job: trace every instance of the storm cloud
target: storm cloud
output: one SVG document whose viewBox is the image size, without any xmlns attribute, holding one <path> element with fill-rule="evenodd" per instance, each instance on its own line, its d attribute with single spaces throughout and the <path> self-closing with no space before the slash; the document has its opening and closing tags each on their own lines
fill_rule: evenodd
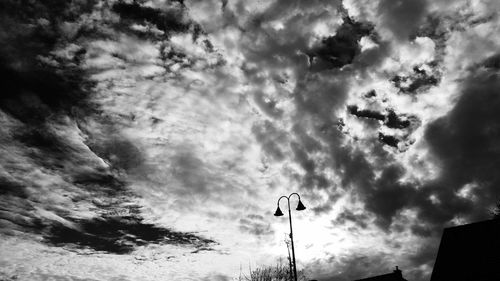
<svg viewBox="0 0 500 281">
<path fill-rule="evenodd" d="M 20 3 L 8 1 L 2 4 L 4 26 L 12 26 L 11 30 L 2 32 L 2 42 L 9 42 L 0 49 L 1 73 L 3 78 L 1 102 L 2 142 L 1 150 L 3 155 L 1 180 L 2 186 L 2 234 L 13 235 L 19 232 L 41 235 L 44 242 L 54 245 L 76 247 L 121 254 L 129 253 L 139 246 L 162 243 L 196 245 L 207 245 L 214 242 L 189 233 L 176 232 L 165 227 L 143 222 L 141 215 L 141 206 L 136 203 L 138 197 L 128 186 L 127 173 L 141 166 L 144 156 L 132 141 L 121 135 L 99 106 L 92 101 L 95 85 L 84 65 L 87 54 L 84 41 L 88 39 L 87 27 L 82 24 L 92 11 L 95 2 L 70 3 L 33 3 L 17 7 Z M 131 9 L 139 9 L 138 5 L 127 6 L 121 2 L 112 7 L 128 20 L 157 19 L 162 15 L 153 8 L 146 9 L 141 13 L 132 13 L 136 18 L 127 19 Z M 185 31 L 184 25 L 159 21 L 152 24 L 166 23 L 159 28 L 175 32 Z M 70 42 L 76 42 L 59 54 L 56 49 Z"/>
<path fill-rule="evenodd" d="M 272 216 L 278 196 L 298 192 L 308 209 L 294 214 L 294 235 L 299 265 L 319 280 L 350 280 L 384 273 L 399 264 L 408 280 L 428 280 L 442 228 L 489 218 L 489 209 L 499 197 L 497 168 L 500 157 L 499 72 L 499 6 L 491 1 L 455 1 L 271 1 L 212 1 L 83 1 L 49 2 L 3 1 L 0 5 L 0 74 L 2 78 L 0 97 L 0 234 L 6 254 L 2 261 L 1 278 L 96 280 L 130 279 L 155 280 L 162 278 L 228 280 L 237 276 L 243 263 L 265 264 L 287 255 L 282 236 L 288 233 L 288 220 Z"/>
</svg>

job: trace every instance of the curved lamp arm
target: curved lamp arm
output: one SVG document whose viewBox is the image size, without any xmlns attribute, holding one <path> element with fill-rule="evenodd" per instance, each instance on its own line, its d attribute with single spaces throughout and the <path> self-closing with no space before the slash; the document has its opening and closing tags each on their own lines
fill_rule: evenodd
<svg viewBox="0 0 500 281">
<path fill-rule="evenodd" d="M 296 208 L 296 210 L 301 211 L 306 209 L 306 208 L 301 201 L 300 196 L 299 194 L 294 192 L 295 193 L 290 194 L 288 198 L 289 198 L 293 195 L 295 194 L 295 196 L 296 194 L 299 200 L 298 204 Z"/>
</svg>

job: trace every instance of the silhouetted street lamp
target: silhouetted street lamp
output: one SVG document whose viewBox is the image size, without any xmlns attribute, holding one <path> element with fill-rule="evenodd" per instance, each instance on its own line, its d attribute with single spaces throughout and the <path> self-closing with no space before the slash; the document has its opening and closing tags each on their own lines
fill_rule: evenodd
<svg viewBox="0 0 500 281">
<path fill-rule="evenodd" d="M 293 266 L 294 280 L 297 281 L 297 275 L 296 264 L 294 248 L 293 235 L 292 223 L 291 214 L 290 201 L 290 197 L 294 194 L 298 196 L 299 200 L 296 210 L 301 211 L 306 209 L 306 208 L 303 204 L 300 199 L 300 195 L 296 193 L 293 193 L 288 196 L 282 196 L 278 199 L 276 213 L 275 211 L 274 216 L 282 216 L 284 215 L 281 210 L 279 206 L 279 203 L 282 198 L 286 198 L 288 203 L 289 218 L 290 230 L 290 235 L 292 250 Z"/>
</svg>

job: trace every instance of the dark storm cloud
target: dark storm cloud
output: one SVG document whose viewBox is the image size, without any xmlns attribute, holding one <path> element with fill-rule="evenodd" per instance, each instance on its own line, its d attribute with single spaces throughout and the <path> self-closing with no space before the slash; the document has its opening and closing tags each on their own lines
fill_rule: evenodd
<svg viewBox="0 0 500 281">
<path fill-rule="evenodd" d="M 392 78 L 391 81 L 402 93 L 407 93 L 414 94 L 428 90 L 429 88 L 438 84 L 441 78 L 439 74 L 430 74 L 426 71 L 417 67 L 413 67 L 413 73 L 409 75 L 397 75 Z"/>
<path fill-rule="evenodd" d="M 400 140 L 394 136 L 390 135 L 386 135 L 382 133 L 379 133 L 379 140 L 383 143 L 389 146 L 396 148 L 398 148 L 398 143 L 399 145 Z"/>
<path fill-rule="evenodd" d="M 303 75 L 307 67 L 311 71 L 322 71 L 328 69 L 337 69 L 352 63 L 360 51 L 359 41 L 363 36 L 372 35 L 373 26 L 369 23 L 359 22 L 350 18 L 342 8 L 340 3 L 334 2 L 323 3 L 314 1 L 293 3 L 288 1 L 276 1 L 265 11 L 252 15 L 243 29 L 245 33 L 243 51 L 248 62 L 256 63 L 261 67 L 265 66 L 268 70 L 279 71 L 279 67 L 290 66 L 296 74 Z M 328 21 L 339 14 L 343 14 L 343 22 L 340 28 L 329 30 L 329 33 L 335 35 L 323 37 L 311 46 L 311 41 L 314 35 L 311 28 L 312 24 L 321 20 Z M 259 70 L 252 70 L 244 67 L 245 71 L 257 82 L 263 78 L 258 76 Z M 270 27 L 269 23 L 274 20 L 280 21 L 284 27 L 278 30 Z"/>
<path fill-rule="evenodd" d="M 338 149 L 333 152 L 336 160 L 336 168 L 339 169 L 342 179 L 341 183 L 344 188 L 351 186 L 358 187 L 369 186 L 371 180 L 374 176 L 374 172 L 371 165 L 361 151 L 357 150 L 351 151 L 347 149 Z"/>
<path fill-rule="evenodd" d="M 411 119 L 415 120 L 419 120 L 417 118 L 413 116 L 409 118 L 405 115 L 400 115 L 396 114 L 393 110 L 389 110 L 385 124 L 387 127 L 397 129 L 403 129 L 409 127 L 411 124 Z"/>
<path fill-rule="evenodd" d="M 87 36 L 109 36 L 104 33 L 92 34 L 78 21 L 91 12 L 95 1 L 56 1 L 32 2 L 2 1 L 0 10 L 2 26 L 9 27 L 0 32 L 0 74 L 3 78 L 0 93 L 0 149 L 2 153 L 2 172 L 0 176 L 0 211 L 1 234 L 14 235 L 19 232 L 34 234 L 43 237 L 43 241 L 52 245 L 73 247 L 122 254 L 132 252 L 136 247 L 151 244 L 175 244 L 208 247 L 213 241 L 188 233 L 177 232 L 145 221 L 141 215 L 141 206 L 135 204 L 138 198 L 129 187 L 126 173 L 133 173 L 135 168 L 141 167 L 144 158 L 140 149 L 134 142 L 123 136 L 115 126 L 113 119 L 91 101 L 95 86 L 81 66 L 87 55 L 84 45 Z M 188 24 L 173 10 L 163 11 L 120 2 L 113 7 L 129 25 L 132 21 L 152 23 L 165 31 L 179 32 L 186 31 Z M 66 56 L 57 55 L 56 51 L 71 43 L 77 47 Z M 68 26 L 76 27 L 74 31 L 68 32 Z"/>
<path fill-rule="evenodd" d="M 397 212 L 407 206 L 410 200 L 413 196 L 415 192 L 413 186 L 402 184 L 398 181 L 402 176 L 404 172 L 404 167 L 394 165 L 385 168 L 379 178 L 373 181 L 372 185 L 363 187 L 362 194 L 367 210 L 377 215 L 376 220 L 379 225 L 388 228 L 391 224 L 393 219 Z"/>
<path fill-rule="evenodd" d="M 365 205 L 364 209 L 370 213 L 375 215 L 375 221 L 376 225 L 383 229 L 388 230 L 399 211 L 410 206 L 415 197 L 416 191 L 412 185 L 400 183 L 399 179 L 403 176 L 405 169 L 397 164 L 391 165 L 387 165 L 388 154 L 382 148 L 381 144 L 374 143 L 372 150 L 373 154 L 371 156 L 376 160 L 373 164 L 368 161 L 366 155 L 360 151 L 334 146 L 330 148 L 335 159 L 335 167 L 340 171 L 341 181 L 341 187 L 345 189 L 351 189 L 361 200 Z M 342 224 L 348 221 L 351 221 L 361 227 L 366 227 L 367 223 L 367 218 L 366 214 L 357 215 L 344 211 L 335 221 Z M 376 176 L 375 170 L 381 172 L 380 176 Z"/>
<path fill-rule="evenodd" d="M 23 70 L 8 65 L 17 63 L 15 62 L 7 62 L 12 59 L 12 54 L 3 54 L 4 58 L 0 58 L 3 62 L 0 70 L 0 74 L 5 81 L 2 85 L 1 108 L 6 112 L 27 123 L 38 123 L 55 113 L 60 113 L 64 114 L 71 110 L 72 106 L 86 106 L 87 98 L 86 90 L 92 85 L 85 81 L 79 71 L 75 70 L 69 69 L 63 73 L 58 72 L 58 69 L 49 66 L 39 67 L 35 61 L 29 63 L 21 61 Z"/>
<path fill-rule="evenodd" d="M 335 4 L 323 6 L 316 2 L 298 3 L 304 11 L 293 17 L 289 17 L 298 7 L 283 1 L 276 1 L 269 9 L 255 16 L 255 20 L 244 29 L 254 31 L 243 34 L 247 43 L 243 48 L 247 62 L 257 63 L 257 68 L 244 67 L 245 74 L 256 84 L 264 84 L 265 76 L 262 70 L 277 72 L 283 67 L 292 67 L 298 85 L 293 92 L 293 100 L 297 108 L 297 113 L 294 119 L 293 132 L 279 137 L 270 120 L 264 125 L 255 125 L 253 131 L 265 152 L 277 161 L 282 161 L 286 156 L 280 145 L 291 148 L 292 158 L 303 170 L 305 174 L 296 177 L 301 186 L 309 188 L 333 189 L 332 184 L 325 175 L 324 168 L 332 165 L 344 171 L 346 176 L 356 173 L 356 164 L 351 170 L 344 168 L 350 166 L 350 153 L 346 148 L 338 148 L 344 137 L 336 128 L 339 121 L 333 113 L 343 105 L 347 97 L 349 80 L 358 68 L 365 68 L 374 63 L 379 63 L 382 57 L 388 54 L 386 44 L 380 42 L 372 24 L 352 19 L 340 6 Z M 308 47 L 312 34 L 306 31 L 312 27 L 303 25 L 320 18 L 342 17 L 342 23 L 337 29 L 328 31 L 333 35 L 321 39 L 312 46 Z M 380 45 L 371 55 L 358 59 L 361 54 L 360 39 L 367 36 Z M 260 92 L 256 98 L 261 109 L 270 116 L 280 119 L 281 111 L 278 116 L 272 100 L 263 104 Z M 390 126 L 406 126 L 403 116 L 390 116 L 386 118 L 385 114 L 378 116 Z M 332 159 L 322 163 L 311 156 L 321 151 L 331 153 Z M 268 27 L 265 23 L 278 19 L 283 25 L 282 29 L 276 30 Z M 328 204 L 314 210 L 331 210 Z M 308 58 L 308 65 L 303 65 L 304 53 Z M 348 64 L 351 68 L 342 68 Z M 367 171 L 372 168 L 368 164 Z M 337 197 L 332 195 L 332 199 Z"/>
<path fill-rule="evenodd" d="M 416 116 L 409 116 L 406 114 L 398 114 L 392 109 L 388 109 L 386 114 L 377 111 L 366 109 L 360 110 L 357 105 L 352 105 L 347 107 L 348 112 L 356 117 L 372 119 L 384 122 L 382 123 L 389 128 L 396 129 L 404 129 L 410 127 L 413 123 L 414 127 L 418 127 L 419 121 Z"/>
<path fill-rule="evenodd" d="M 1 32 L 0 37 L 1 44 L 0 51 L 0 74 L 5 82 L 1 84 L 0 108 L 4 111 L 27 123 L 38 123 L 55 114 L 67 114 L 73 106 L 85 107 L 88 101 L 88 89 L 93 85 L 83 77 L 83 72 L 77 68 L 78 61 L 65 60 L 53 61 L 49 64 L 41 62 L 40 57 L 51 57 L 50 52 L 61 40 L 65 40 L 65 36 L 60 26 L 63 20 L 76 20 L 78 12 L 84 12 L 89 7 L 85 6 L 80 10 L 75 7 L 69 7 L 64 3 L 59 6 L 49 2 L 47 6 L 37 2 L 19 7 L 11 2 L 5 2 L 1 4 L 6 6 L 2 11 L 2 25 L 11 27 L 8 32 Z M 61 64 L 67 65 L 62 72 Z M 53 12 L 61 12 L 56 16 Z"/>
<path fill-rule="evenodd" d="M 291 32 L 289 36 L 281 36 L 295 27 L 282 18 L 283 30 L 268 33 L 261 38 L 254 34 L 249 36 L 246 59 L 259 65 L 245 74 L 255 77 L 270 69 L 274 71 L 280 67 L 295 67 L 297 83 L 293 96 L 297 111 L 291 135 L 284 140 L 292 149 L 291 158 L 305 173 L 296 178 L 299 182 L 314 175 L 321 175 L 323 162 L 312 157 L 313 151 L 325 152 L 332 161 L 326 164 L 334 168 L 336 176 L 341 177 L 339 187 L 353 193 L 362 202 L 365 214 L 342 212 L 336 222 L 340 224 L 351 222 L 363 228 L 370 224 L 366 220 L 374 218 L 376 225 L 387 233 L 409 231 L 421 238 L 434 240 L 443 226 L 460 216 L 470 219 L 481 217 L 483 203 L 489 204 L 488 198 L 495 198 L 493 185 L 498 185 L 494 165 L 499 165 L 496 144 L 497 117 L 492 108 L 499 108 L 493 93 L 498 87 L 496 75 L 483 70 L 484 76 L 471 77 L 463 84 L 462 97 L 455 108 L 446 116 L 431 124 L 425 135 L 440 169 L 437 179 L 430 182 L 405 181 L 406 174 L 414 167 L 406 167 L 399 163 L 394 154 L 395 148 L 403 150 L 412 141 L 410 136 L 422 123 L 411 111 L 405 112 L 397 108 L 370 109 L 350 108 L 350 113 L 360 118 L 374 120 L 383 130 L 363 140 L 353 139 L 356 143 L 351 147 L 345 144 L 346 135 L 336 129 L 341 122 L 335 115 L 339 108 L 344 109 L 348 100 L 349 84 L 358 82 L 351 77 L 361 74 L 371 79 L 379 73 L 375 68 L 386 56 L 393 56 L 388 50 L 396 51 L 400 42 L 380 42 L 374 31 L 365 30 L 357 31 L 346 19 L 335 35 L 323 39 L 308 52 L 311 69 L 304 70 L 299 61 L 292 52 L 304 46 L 308 38 L 298 32 Z M 413 94 L 412 98 L 441 83 L 441 66 L 445 40 L 444 26 L 438 22 L 430 23 L 426 32 L 420 29 L 428 9 L 427 1 L 380 1 L 376 13 L 377 25 L 373 28 L 385 39 L 388 31 L 393 33 L 395 38 L 406 43 L 418 36 L 430 35 L 437 45 L 435 60 L 423 65 L 412 65 L 411 73 L 387 73 L 388 77 L 393 77 L 392 83 L 400 91 L 396 95 Z M 346 273 L 330 280 L 350 280 L 380 273 L 380 261 L 387 260 L 388 256 L 379 256 L 375 260 L 356 254 L 354 258 L 345 260 Z M 428 264 L 431 259 L 431 251 L 422 248 L 410 259 L 419 265 Z M 360 52 L 359 41 L 364 36 L 369 36 L 377 46 Z M 476 195 L 477 201 L 457 193 L 468 183 L 472 184 L 471 195 Z M 289 7 L 275 4 L 269 14 L 278 15 Z M 495 69 L 497 64 L 494 57 L 482 66 L 490 70 Z M 270 154 L 277 151 L 269 149 L 268 138 L 257 138 Z M 276 19 L 262 17 L 254 25 L 264 29 L 266 20 Z M 319 213 L 331 211 L 325 203 L 314 210 Z M 336 192 L 331 182 L 322 188 L 330 193 Z M 400 249 L 402 244 L 388 243 L 394 249 Z M 375 267 L 361 272 L 364 265 Z M 470 95 L 471 85 L 475 85 L 475 93 Z M 416 220 L 411 218 L 416 211 Z M 436 197 L 441 203 L 433 202 Z M 424 246 L 436 247 L 431 243 Z"/>
<path fill-rule="evenodd" d="M 319 46 L 307 52 L 311 65 L 312 69 L 317 70 L 327 68 L 339 68 L 352 63 L 354 59 L 360 52 L 359 40 L 364 36 L 370 35 L 373 30 L 373 26 L 369 24 L 357 22 L 346 16 L 343 19 L 343 23 L 336 31 L 335 35 L 322 39 L 320 46 Z"/>
<path fill-rule="evenodd" d="M 26 192 L 25 188 L 21 183 L 13 181 L 7 178 L 1 177 L 0 178 L 0 196 L 5 196 L 9 195 L 15 197 L 23 198 L 24 199 L 28 197 L 28 193 Z"/>
<path fill-rule="evenodd" d="M 382 121 L 385 119 L 385 115 L 379 112 L 370 110 L 369 109 L 361 110 L 358 109 L 358 106 L 354 105 L 352 105 L 347 107 L 349 113 L 358 117 L 364 118 L 368 118 Z"/>
<path fill-rule="evenodd" d="M 398 135 L 390 135 L 380 132 L 378 134 L 378 138 L 381 143 L 396 148 L 401 151 L 405 151 L 408 146 L 412 144 L 412 140 L 410 138 L 411 134 L 420 126 L 421 122 L 419 118 L 413 115 L 405 114 L 399 114 L 390 108 L 386 109 L 384 113 L 375 110 L 365 109 L 360 110 L 356 105 L 347 106 L 347 110 L 350 114 L 369 122 L 370 127 L 377 128 L 387 127 L 387 128 L 400 130 Z M 379 122 L 372 122 L 377 121 Z"/>
<path fill-rule="evenodd" d="M 78 162 L 84 166 L 80 168 L 69 168 L 62 166 L 51 166 L 51 162 L 69 161 L 63 158 L 59 159 L 46 155 L 43 161 L 37 159 L 33 168 L 38 167 L 51 170 L 50 177 L 63 177 L 67 179 L 63 186 L 56 182 L 54 188 L 58 188 L 58 194 L 50 194 L 53 192 L 26 179 L 15 182 L 8 178 L 0 177 L 2 185 L 2 197 L 1 204 L 3 211 L 0 215 L 1 219 L 9 222 L 1 233 L 10 234 L 9 229 L 38 234 L 45 238 L 44 242 L 60 246 L 67 245 L 79 248 L 84 248 L 121 254 L 129 253 L 139 246 L 150 244 L 170 244 L 189 245 L 199 247 L 206 247 L 214 241 L 188 233 L 176 232 L 167 228 L 144 222 L 141 216 L 141 206 L 135 205 L 134 200 L 137 196 L 128 188 L 127 183 L 119 179 L 120 174 L 106 168 L 97 168 L 83 158 L 85 155 L 74 154 L 71 161 Z M 52 205 L 44 199 L 55 200 L 59 195 L 71 199 L 58 205 Z M 74 211 L 79 206 L 89 206 L 87 213 L 80 214 Z M 39 192 L 31 188 L 41 189 L 45 194 L 41 198 Z M 16 171 L 12 169 L 7 170 L 15 176 Z M 93 218 L 85 218 L 90 214 Z M 51 214 L 48 218 L 44 213 Z M 37 146 L 37 150 L 44 150 Z M 43 213 L 39 212 L 43 207 Z"/>
<path fill-rule="evenodd" d="M 365 170 L 366 174 L 363 181 L 357 181 L 358 191 L 366 205 L 366 209 L 376 215 L 377 223 L 386 229 L 398 211 L 407 208 L 416 208 L 421 222 L 425 222 L 428 226 L 413 225 L 411 229 L 416 235 L 423 236 L 436 235 L 444 224 L 458 216 L 470 220 L 477 220 L 487 217 L 487 206 L 492 206 L 499 195 L 497 187 L 500 182 L 500 178 L 494 171 L 500 160 L 497 144 L 500 140 L 500 116 L 497 109 L 500 105 L 498 91 L 500 84 L 499 74 L 491 62 L 495 60 L 496 56 L 492 56 L 470 74 L 462 84 L 461 95 L 456 105 L 447 115 L 436 120 L 427 127 L 425 137 L 441 170 L 438 178 L 417 189 L 411 184 L 405 184 L 398 182 L 404 173 L 404 167 L 396 165 L 383 167 L 381 176 L 375 179 L 371 171 L 375 168 L 363 160 L 363 156 L 354 162 L 355 157 L 343 158 L 345 172 L 343 176 L 345 184 L 352 181 L 348 171 L 355 169 L 359 173 Z M 460 195 L 460 191 L 467 185 L 471 188 L 468 194 Z M 434 196 L 440 201 L 434 204 L 429 197 Z"/>
<path fill-rule="evenodd" d="M 60 168 L 60 160 L 71 155 L 73 150 L 70 145 L 51 131 L 47 119 L 56 120 L 61 117 L 70 115 L 73 108 L 79 107 L 85 110 L 89 109 L 88 92 L 91 83 L 87 82 L 82 73 L 73 62 L 63 69 L 60 65 L 68 62 L 62 61 L 49 65 L 39 62 L 39 56 L 48 56 L 51 50 L 60 40 L 64 40 L 64 35 L 59 25 L 64 20 L 76 20 L 79 14 L 90 11 L 86 3 L 72 6 L 68 1 L 59 5 L 53 2 L 41 3 L 35 2 L 22 4 L 10 1 L 3 1 L 2 17 L 3 25 L 12 27 L 0 34 L 2 43 L 0 49 L 0 74 L 3 80 L 0 98 L 0 109 L 22 124 L 17 130 L 11 132 L 6 129 L 2 142 L 3 146 L 17 142 L 27 147 L 26 152 L 31 159 L 40 165 L 52 169 Z M 3 189 L 24 198 L 28 198 L 23 181 L 3 177 Z M 14 173 L 26 171 L 25 167 L 9 170 Z M 13 181 L 16 188 L 13 192 Z M 12 168 L 17 165 L 6 166 Z M 3 164 L 8 165 L 6 160 Z"/>
<path fill-rule="evenodd" d="M 484 206 L 492 205 L 494 200 L 500 195 L 497 187 L 500 183 L 500 176 L 495 172 L 500 162 L 500 156 L 498 145 L 500 138 L 500 115 L 498 111 L 500 104 L 499 88 L 500 84 L 499 73 L 495 68 L 491 68 L 491 62 L 497 56 L 492 56 L 483 63 L 484 68 L 476 68 L 464 82 L 461 95 L 456 105 L 448 115 L 438 119 L 428 127 L 425 136 L 430 145 L 432 151 L 440 163 L 442 169 L 439 187 L 435 188 L 443 205 L 441 210 L 449 215 L 444 218 L 450 219 L 454 215 L 464 215 L 474 220 L 485 216 Z M 476 198 L 473 203 L 470 198 L 464 199 L 457 198 L 456 192 L 467 184 L 478 185 L 471 192 Z M 426 212 L 423 214 L 430 217 L 430 213 Z"/>
<path fill-rule="evenodd" d="M 152 244 L 162 244 L 189 245 L 199 247 L 204 247 L 215 242 L 212 240 L 200 237 L 193 234 L 174 231 L 143 222 L 142 218 L 134 214 L 126 216 L 103 217 L 84 220 L 74 220 L 75 227 L 71 227 L 58 223 L 52 224 L 49 232 L 43 235 L 47 242 L 56 246 L 64 246 L 75 247 L 97 251 L 118 254 L 126 254 L 134 251 L 137 247 Z"/>
<path fill-rule="evenodd" d="M 368 162 L 364 154 L 358 151 L 351 151 L 338 149 L 335 155 L 338 160 L 337 164 L 344 173 L 341 173 L 342 179 L 342 185 L 345 189 L 350 186 L 354 188 L 354 191 L 365 205 L 364 209 L 370 213 L 375 215 L 375 223 L 383 229 L 388 230 L 393 221 L 394 217 L 398 211 L 408 206 L 415 192 L 412 186 L 399 183 L 399 180 L 404 172 L 404 168 L 397 165 L 376 167 Z M 367 223 L 367 219 L 366 214 L 354 214 L 345 210 L 336 218 L 336 222 L 341 224 L 350 221 L 362 227 L 366 227 Z M 380 161 L 386 161 L 386 156 L 381 152 L 379 152 Z M 378 170 L 383 173 L 377 178 L 374 172 Z"/>
<path fill-rule="evenodd" d="M 368 109 L 360 109 L 355 105 L 350 105 L 346 107 L 348 112 L 364 121 L 371 127 L 376 129 L 385 128 L 398 130 L 393 135 L 385 133 L 378 132 L 378 136 L 373 136 L 378 138 L 379 141 L 384 144 L 395 148 L 399 151 L 405 151 L 413 142 L 411 135 L 421 124 L 420 120 L 417 116 L 409 114 L 398 113 L 397 114 L 393 108 L 386 108 L 384 112 Z M 376 96 L 375 90 L 363 95 L 364 100 L 369 100 Z"/>
<path fill-rule="evenodd" d="M 373 98 L 377 96 L 377 92 L 375 90 L 371 90 L 369 91 L 362 96 L 367 99 Z"/>
<path fill-rule="evenodd" d="M 500 70 L 500 54 L 495 54 L 497 55 L 494 55 L 485 60 L 483 64 L 484 67 L 487 68 L 494 70 Z"/>
<path fill-rule="evenodd" d="M 377 224 L 386 230 L 390 226 L 393 218 L 398 211 L 407 206 L 411 192 L 411 187 L 401 185 L 396 183 L 405 171 L 400 167 L 385 167 L 389 156 L 382 150 L 382 143 L 398 148 L 400 142 L 408 142 L 406 138 L 420 125 L 420 121 L 415 117 L 409 114 L 401 114 L 389 108 L 384 112 L 365 110 L 360 110 L 355 105 L 349 108 L 350 113 L 358 117 L 377 120 L 381 126 L 402 131 L 399 135 L 395 136 L 383 134 L 372 136 L 374 140 L 380 137 L 381 143 L 373 146 L 374 157 L 381 166 L 372 166 L 363 153 L 339 146 L 345 136 L 336 129 L 339 120 L 331 113 L 345 104 L 348 89 L 346 85 L 351 73 L 356 71 L 356 67 L 366 67 L 367 61 L 363 61 L 360 65 L 354 64 L 356 57 L 360 52 L 359 40 L 364 36 L 374 36 L 373 40 L 378 40 L 373 32 L 373 25 L 365 23 L 356 22 L 346 16 L 343 23 L 336 32 L 336 35 L 324 39 L 319 47 L 308 54 L 312 60 L 313 65 L 321 62 L 322 66 L 317 65 L 316 69 L 299 77 L 298 85 L 294 93 L 294 98 L 298 111 L 294 130 L 300 142 L 290 142 L 294 159 L 302 168 L 305 172 L 301 185 L 312 188 L 317 187 L 330 189 L 334 192 L 331 184 L 322 174 L 323 166 L 319 167 L 318 162 L 310 157 L 309 153 L 317 149 L 307 143 L 318 143 L 317 139 L 324 141 L 333 161 L 327 165 L 333 165 L 341 175 L 343 188 L 348 189 L 352 187 L 364 200 L 373 201 L 366 206 L 367 210 L 377 215 Z M 306 125 L 303 121 L 305 116 L 310 116 L 313 121 L 312 131 L 304 129 Z M 353 64 L 353 70 L 337 70 L 347 64 Z M 316 209 L 317 212 L 328 211 L 330 207 L 326 205 Z M 377 179 L 375 175 L 374 170 L 381 170 L 383 176 Z M 413 23 L 416 27 L 416 22 L 409 22 L 407 27 L 408 31 L 413 30 Z M 390 204 L 385 204 L 386 199 L 392 196 L 396 199 Z M 304 138 L 298 133 L 308 131 L 308 138 Z M 382 51 L 376 57 L 382 57 L 386 55 L 386 51 Z M 358 225 L 366 225 L 363 221 L 359 221 Z M 373 93 L 369 98 L 377 95 Z M 378 59 L 371 62 L 377 63 Z"/>
</svg>

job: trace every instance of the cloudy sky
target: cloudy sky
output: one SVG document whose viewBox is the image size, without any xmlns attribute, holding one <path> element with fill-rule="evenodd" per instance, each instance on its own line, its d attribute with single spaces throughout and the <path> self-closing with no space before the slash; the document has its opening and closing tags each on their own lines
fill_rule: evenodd
<svg viewBox="0 0 500 281">
<path fill-rule="evenodd" d="M 390 272 L 397 264 L 409 281 L 429 280 L 443 227 L 485 219 L 500 194 L 500 74 L 500 1 L 419 0 L 269 1 L 218 0 L 188 1 L 113 1 L 85 0 L 63 1 L 23 1 L 5 0 L 0 2 L 0 253 L 0 280 L 232 280 L 251 268 L 275 264 L 279 258 L 286 262 L 288 217 L 273 217 L 278 197 L 298 191 L 308 210 L 293 213 L 298 267 L 312 279 L 342 281 Z"/>
</svg>

